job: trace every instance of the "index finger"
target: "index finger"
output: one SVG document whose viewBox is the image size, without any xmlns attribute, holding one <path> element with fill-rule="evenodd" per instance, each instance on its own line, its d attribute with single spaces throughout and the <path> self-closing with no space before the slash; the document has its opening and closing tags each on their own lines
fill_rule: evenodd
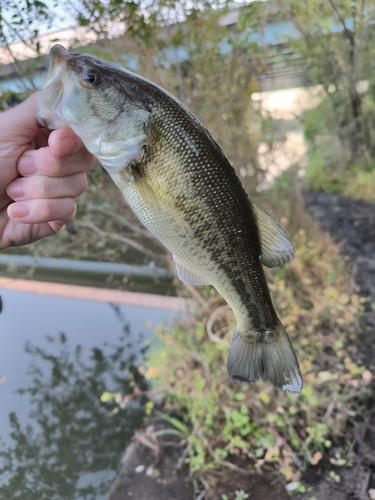
<svg viewBox="0 0 375 500">
<path fill-rule="evenodd" d="M 64 131 L 61 129 L 53 132 L 50 137 L 54 134 L 52 141 L 53 147 L 49 146 L 35 150 L 29 150 L 20 157 L 17 164 L 18 171 L 21 176 L 28 176 L 37 174 L 49 177 L 62 177 L 76 173 L 88 171 L 94 163 L 95 157 L 87 151 L 82 142 L 76 135 L 69 130 Z"/>
<path fill-rule="evenodd" d="M 78 152 L 85 147 L 83 141 L 69 128 L 60 128 L 55 130 L 49 135 L 48 142 L 50 149 L 51 153 L 55 156 L 61 158 L 65 156 L 72 155 Z"/>
</svg>

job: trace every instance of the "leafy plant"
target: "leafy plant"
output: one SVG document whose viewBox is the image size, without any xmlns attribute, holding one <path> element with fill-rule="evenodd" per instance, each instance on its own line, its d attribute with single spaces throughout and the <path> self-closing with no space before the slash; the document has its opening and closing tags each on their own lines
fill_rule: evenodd
<svg viewBox="0 0 375 500">
<path fill-rule="evenodd" d="M 245 500 L 249 498 L 249 494 L 246 493 L 242 490 L 236 490 L 235 493 L 236 495 L 235 500 Z"/>
<path fill-rule="evenodd" d="M 236 490 L 235 493 L 235 499 L 233 500 L 245 500 L 249 498 L 249 494 L 245 493 L 243 490 Z M 221 500 L 229 500 L 228 496 L 225 494 L 223 494 L 221 498 L 223 499 Z"/>
<path fill-rule="evenodd" d="M 296 257 L 280 272 L 268 272 L 269 287 L 276 307 L 296 349 L 304 379 L 304 386 L 300 395 L 277 393 L 270 385 L 260 381 L 254 386 L 243 386 L 230 382 L 225 370 L 227 351 L 233 326 L 233 318 L 228 308 L 223 307 L 214 325 L 214 332 L 223 342 L 215 343 L 205 333 L 207 310 L 214 312 L 222 302 L 213 292 L 193 318 L 191 325 L 176 325 L 171 334 L 158 333 L 163 343 L 163 349 L 150 355 L 147 373 L 155 387 L 167 387 L 164 412 L 180 419 L 186 433 L 187 459 L 192 473 L 200 473 L 208 482 L 211 468 L 238 468 L 250 470 L 265 464 L 271 465 L 289 481 L 300 482 L 301 471 L 309 464 L 317 464 L 326 453 L 343 463 L 349 459 L 350 450 L 340 449 L 333 445 L 334 437 L 347 431 L 346 425 L 353 397 L 358 398 L 367 391 L 368 377 L 364 367 L 358 366 L 348 356 L 347 345 L 353 351 L 353 341 L 357 334 L 356 316 L 362 301 L 355 293 L 349 293 L 343 260 L 338 256 L 336 247 L 310 223 L 308 217 L 300 210 L 291 210 L 291 204 L 296 203 L 288 185 L 283 182 L 268 193 L 268 202 L 271 206 L 274 198 L 288 200 L 284 207 L 296 249 Z M 305 488 L 301 482 L 300 491 Z"/>
<path fill-rule="evenodd" d="M 334 482 L 339 483 L 341 480 L 340 476 L 333 471 L 330 471 L 329 475 L 330 479 Z"/>
</svg>

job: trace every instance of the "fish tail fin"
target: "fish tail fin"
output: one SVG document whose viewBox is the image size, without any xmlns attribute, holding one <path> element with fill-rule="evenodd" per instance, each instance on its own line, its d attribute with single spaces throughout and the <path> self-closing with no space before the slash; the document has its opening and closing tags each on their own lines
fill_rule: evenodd
<svg viewBox="0 0 375 500">
<path fill-rule="evenodd" d="M 234 333 L 227 363 L 227 367 L 229 375 L 232 379 L 242 383 L 253 384 L 261 378 L 273 384 L 277 389 L 292 392 L 300 392 L 302 388 L 302 379 L 298 361 L 288 336 L 282 324 L 279 320 L 275 331 L 263 335 L 263 338 L 255 338 L 249 335 L 240 334 L 237 328 Z"/>
</svg>

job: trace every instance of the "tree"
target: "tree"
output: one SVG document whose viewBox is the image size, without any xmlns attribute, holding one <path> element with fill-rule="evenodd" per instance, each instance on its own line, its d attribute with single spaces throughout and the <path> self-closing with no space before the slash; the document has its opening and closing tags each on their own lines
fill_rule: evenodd
<svg viewBox="0 0 375 500">
<path fill-rule="evenodd" d="M 264 120 L 260 112 L 252 106 L 251 94 L 259 89 L 256 76 L 262 69 L 262 51 L 256 43 L 251 41 L 251 36 L 258 28 L 262 15 L 262 3 L 254 2 L 239 8 L 237 22 L 232 24 L 223 22 L 232 7 L 239 4 L 230 0 L 185 2 L 177 0 L 157 0 L 152 2 L 116 0 L 100 1 L 87 0 L 81 3 L 65 0 L 64 6 L 70 10 L 81 25 L 97 34 L 97 43 L 79 50 L 84 50 L 126 66 L 126 60 L 123 56 L 130 53 L 135 56 L 137 63 L 136 71 L 156 82 L 180 98 L 207 127 L 222 147 L 241 178 L 247 192 L 253 195 L 265 175 L 258 162 L 258 150 L 260 142 L 264 139 Z M 122 260 L 124 253 L 124 239 L 118 242 L 119 251 L 115 247 L 113 235 L 118 238 L 119 228 L 118 219 L 108 216 L 108 208 L 112 213 L 123 212 L 123 202 L 105 192 L 105 199 L 100 207 L 106 211 L 103 225 L 97 211 L 85 208 L 87 219 L 76 223 L 86 233 L 93 233 L 98 236 L 110 235 L 111 254 L 99 257 L 103 260 Z M 144 231 L 132 231 L 137 224 L 131 221 L 131 237 L 125 245 L 136 245 L 144 247 Z M 108 38 L 109 27 L 112 22 L 120 23 L 126 31 L 124 36 L 113 39 Z M 94 182 L 102 183 L 103 174 L 99 176 L 92 175 L 93 181 L 89 186 L 94 196 Z M 163 256 L 156 255 L 151 247 L 151 252 L 141 254 L 161 261 Z M 78 215 L 82 218 L 80 209 L 90 198 L 81 197 Z M 14 11 L 14 22 L 25 22 L 26 18 L 22 21 L 18 11 Z M 66 242 L 57 249 L 60 255 L 67 247 Z M 38 7 L 42 8 L 36 0 L 26 0 Z M 93 205 L 98 208 L 98 189 Z M 42 251 L 49 251 L 44 241 Z M 77 252 L 77 248 L 72 246 L 70 251 Z M 27 10 L 27 15 L 31 15 L 32 10 Z M 110 197 L 111 206 L 107 206 Z M 0 15 L 0 26 L 3 19 Z"/>
<path fill-rule="evenodd" d="M 210 130 L 226 152 L 239 173 L 250 178 L 249 187 L 257 185 L 261 182 L 264 174 L 258 167 L 257 153 L 262 125 L 261 115 L 252 109 L 250 94 L 258 89 L 255 76 L 262 68 L 262 53 L 255 42 L 250 42 L 250 37 L 260 23 L 259 3 L 254 2 L 239 9 L 237 25 L 221 26 L 221 19 L 238 3 L 231 0 L 219 0 L 213 3 L 205 0 L 197 0 L 188 3 L 178 0 L 137 1 L 119 0 L 87 0 L 80 2 L 65 0 L 64 4 L 78 24 L 96 33 L 98 40 L 108 47 L 106 57 L 124 63 L 119 55 L 133 47 L 140 63 L 139 70 L 171 91 L 190 107 Z M 38 28 L 30 29 L 36 17 L 49 26 L 57 15 L 38 0 L 26 0 L 19 6 L 8 2 L 0 15 L 0 37 L 11 52 L 10 43 L 15 40 L 17 31 L 25 44 L 32 44 L 38 53 Z M 126 35 L 108 45 L 108 33 L 113 22 L 121 24 Z"/>
<path fill-rule="evenodd" d="M 299 33 L 300 38 L 288 41 L 299 54 L 305 58 L 311 80 L 314 84 L 324 86 L 324 106 L 319 129 L 313 132 L 318 135 L 325 121 L 327 125 L 325 132 L 338 138 L 341 150 L 340 155 L 346 151 L 350 160 L 357 159 L 375 159 L 375 136 L 372 132 L 375 121 L 375 102 L 369 91 L 361 91 L 361 81 L 369 79 L 371 89 L 374 79 L 375 33 L 374 29 L 375 13 L 375 4 L 366 0 L 306 0 L 302 3 L 291 0 L 274 0 L 284 18 L 290 20 Z"/>
</svg>

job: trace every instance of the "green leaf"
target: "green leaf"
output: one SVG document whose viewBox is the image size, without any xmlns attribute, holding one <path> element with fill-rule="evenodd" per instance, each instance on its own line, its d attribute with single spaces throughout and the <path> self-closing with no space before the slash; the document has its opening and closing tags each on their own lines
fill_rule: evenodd
<svg viewBox="0 0 375 500">
<path fill-rule="evenodd" d="M 245 398 L 245 394 L 241 392 L 239 394 L 238 392 L 235 396 L 235 399 L 238 401 L 243 401 Z"/>
<path fill-rule="evenodd" d="M 185 437 L 185 433 L 182 432 L 176 429 L 163 429 L 156 432 L 155 433 L 156 436 L 158 437 L 168 435 L 176 435 L 180 437 Z"/>
<path fill-rule="evenodd" d="M 114 400 L 116 394 L 114 393 L 108 392 L 106 391 L 101 395 L 100 400 L 102 402 L 107 402 L 113 400 Z"/>
<path fill-rule="evenodd" d="M 184 424 L 180 421 L 161 412 L 157 411 L 156 410 L 156 415 L 161 418 L 165 420 L 179 430 L 186 436 L 190 434 L 190 429 Z"/>
</svg>

